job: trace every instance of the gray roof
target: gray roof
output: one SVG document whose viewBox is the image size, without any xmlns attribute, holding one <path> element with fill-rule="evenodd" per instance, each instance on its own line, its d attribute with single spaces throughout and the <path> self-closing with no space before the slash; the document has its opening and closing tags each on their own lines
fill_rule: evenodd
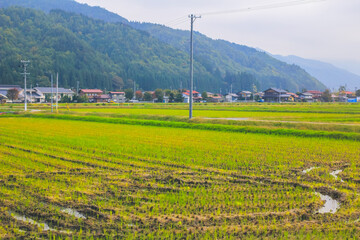
<svg viewBox="0 0 360 240">
<path fill-rule="evenodd" d="M 287 93 L 287 91 L 282 89 L 274 88 L 269 88 L 269 89 L 265 91 L 265 92 L 269 90 L 274 90 L 275 92 L 282 93 Z"/>
<path fill-rule="evenodd" d="M 17 88 L 15 89 L 20 89 L 22 88 L 18 85 L 0 85 L 0 89 L 7 90 Z"/>
<path fill-rule="evenodd" d="M 33 88 L 39 91 L 44 94 L 56 93 L 56 88 L 46 87 L 35 87 L 37 88 Z M 72 90 L 63 88 L 58 88 L 58 93 L 61 94 L 75 94 Z"/>
<path fill-rule="evenodd" d="M 1 90 L 0 88 L 0 94 L 5 95 L 6 96 L 8 91 L 6 90 Z"/>
</svg>

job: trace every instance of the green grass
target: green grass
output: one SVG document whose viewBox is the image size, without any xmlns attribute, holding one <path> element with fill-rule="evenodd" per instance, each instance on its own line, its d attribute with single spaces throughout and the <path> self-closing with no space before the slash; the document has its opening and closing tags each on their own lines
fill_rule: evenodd
<svg viewBox="0 0 360 240">
<path fill-rule="evenodd" d="M 360 216 L 359 180 L 360 146 L 359 141 L 327 138 L 320 136 L 306 137 L 230 131 L 225 129 L 236 126 L 152 120 L 107 118 L 90 116 L 61 116 L 36 115 L 28 117 L 0 117 L 0 196 L 0 233 L 9 238 L 40 238 L 49 239 L 51 235 L 56 238 L 70 239 L 74 237 L 107 239 L 179 239 L 183 238 L 254 239 L 258 238 L 279 239 L 297 238 L 302 239 L 357 238 L 360 226 L 356 221 Z M 313 191 L 335 191 L 341 204 L 341 209 L 334 215 L 314 214 L 323 204 Z M 58 231 L 50 233 L 39 230 L 36 226 L 16 220 L 9 215 L 9 211 L 32 218 L 40 223 L 45 222 Z M 78 219 L 60 210 L 69 207 L 85 215 L 87 219 Z M 340 176 L 345 182 L 337 181 L 329 175 L 332 170 L 345 170 Z M 305 175 L 301 171 L 314 166 L 321 167 Z M 200 128 L 177 127 L 176 124 L 205 126 Z M 67 234 L 59 230 L 73 232 Z"/>
<path fill-rule="evenodd" d="M 243 121 L 234 121 L 198 118 L 188 121 L 185 104 L 166 105 L 162 104 L 107 105 L 79 104 L 71 106 L 71 112 L 61 109 L 61 114 L 48 114 L 48 106 L 29 106 L 34 109 L 44 109 L 45 113 L 19 114 L 5 114 L 0 117 L 0 239 L 244 239 L 360 239 L 360 127 L 357 121 L 359 114 L 359 105 L 335 104 L 262 104 L 220 104 L 196 105 L 195 113 L 215 117 L 252 115 L 251 120 Z M 316 214 L 323 204 L 315 192 L 330 195 L 342 204 L 336 214 Z M 36 225 L 14 219 L 14 214 L 28 217 L 39 223 L 46 223 L 54 231 L 45 231 Z M 86 219 L 77 218 L 63 211 L 67 207 L 85 215 Z M 334 170 L 344 170 L 338 175 L 344 182 L 329 175 Z M 319 167 L 306 174 L 301 171 L 312 167 Z M 21 105 L 15 105 L 13 109 L 20 109 Z M 291 122 L 283 119 L 300 119 Z"/>
</svg>

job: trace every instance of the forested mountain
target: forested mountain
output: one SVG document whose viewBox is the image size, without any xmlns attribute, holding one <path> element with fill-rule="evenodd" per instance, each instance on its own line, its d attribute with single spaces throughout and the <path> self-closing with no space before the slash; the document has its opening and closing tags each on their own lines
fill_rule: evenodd
<svg viewBox="0 0 360 240">
<path fill-rule="evenodd" d="M 83 16 L 58 10 L 54 10 L 47 14 L 39 11 L 16 7 L 5 9 L 0 9 L 0 61 L 0 81 L 4 84 L 20 83 L 22 80 L 18 66 L 21 59 L 31 59 L 31 80 L 33 84 L 49 85 L 49 71 L 60 73 L 60 85 L 67 87 L 76 87 L 76 81 L 80 81 L 80 86 L 93 88 L 120 89 L 125 85 L 132 86 L 132 82 L 127 84 L 127 80 L 134 79 L 141 88 L 148 90 L 160 87 L 179 87 L 182 80 L 185 88 L 188 77 L 188 57 L 185 53 L 159 41 L 145 32 L 136 30 L 127 25 L 119 23 L 108 23 Z M 216 79 L 201 65 L 197 63 L 195 72 L 199 88 L 205 89 L 207 87 L 215 89 L 221 88 L 221 79 Z"/>
<path fill-rule="evenodd" d="M 48 13 L 52 10 L 57 9 L 80 14 L 94 18 L 99 20 L 103 20 L 107 22 L 114 22 L 129 23 L 126 19 L 116 14 L 99 7 L 91 7 L 85 4 L 80 4 L 73 0 L 0 0 L 0 7 L 4 8 L 12 6 L 21 6 L 27 8 L 31 8 L 40 10 L 44 11 Z"/>
<path fill-rule="evenodd" d="M 25 29 L 18 26 L 16 30 L 19 37 L 30 38 L 31 42 L 36 44 L 39 50 L 50 61 L 42 62 L 44 69 L 39 78 L 46 80 L 48 75 L 45 71 L 56 70 L 62 73 L 62 82 L 68 86 L 74 86 L 77 80 L 81 81 L 83 87 L 99 87 L 111 89 L 124 85 L 121 79 L 126 83 L 131 84 L 127 79 L 134 79 L 140 87 L 146 90 L 159 87 L 164 88 L 179 88 L 180 84 L 184 87 L 188 87 L 188 60 L 189 32 L 171 29 L 161 25 L 130 22 L 120 16 L 98 7 L 92 7 L 69 0 L 56 1 L 52 0 L 0 0 L 0 7 L 7 7 L 11 5 L 18 5 L 40 9 L 48 13 L 51 9 L 61 9 L 67 11 L 74 12 L 105 21 L 99 21 L 81 16 L 60 11 L 53 11 L 48 15 L 38 13 L 34 15 L 49 23 L 44 23 L 52 32 L 54 27 L 60 27 L 80 44 L 86 46 L 89 51 L 82 51 L 83 57 L 71 49 L 61 49 L 45 44 L 40 36 L 32 36 L 32 32 L 26 31 L 31 36 L 25 36 Z M 221 40 L 213 40 L 199 33 L 195 33 L 195 82 L 197 90 L 219 91 L 220 87 L 227 91 L 232 83 L 234 90 L 251 90 L 254 83 L 259 90 L 274 86 L 296 91 L 306 88 L 311 89 L 325 89 L 324 85 L 296 65 L 289 65 L 273 58 L 267 54 L 248 47 L 235 44 Z M 1 60 L 4 64 L 13 71 L 7 75 L 16 74 L 14 68 L 10 68 L 8 63 L 14 64 L 21 56 L 21 52 L 30 53 L 17 45 L 18 50 L 11 60 Z M 11 82 L 16 81 L 14 77 L 4 79 L 0 74 L 0 82 Z M 46 34 L 42 26 L 38 26 L 42 34 Z M 10 32 L 13 26 L 5 24 L 3 28 L 8 27 Z M 71 67 L 72 63 L 77 63 L 77 67 Z M 7 34 L 2 28 L 0 34 Z M 88 81 L 86 76 L 90 76 L 92 81 Z M 73 55 L 63 56 L 66 52 Z M 9 13 L 3 10 L 4 16 Z M 35 60 L 41 61 L 43 56 Z M 55 60 L 59 54 L 61 59 Z M 32 48 L 29 43 L 28 50 Z M 62 65 L 61 60 L 66 64 Z"/>
<path fill-rule="evenodd" d="M 219 70 L 223 75 L 227 72 L 233 73 L 240 72 L 245 72 L 253 75 L 259 82 L 259 84 L 263 89 L 275 86 L 295 91 L 299 91 L 304 88 L 319 89 L 323 89 L 324 85 L 298 66 L 293 64 L 287 64 L 276 59 L 264 52 L 259 51 L 253 48 L 232 43 L 222 40 L 214 40 L 196 32 L 194 36 L 195 40 L 194 46 L 196 50 L 195 59 L 203 64 L 209 72 L 216 74 Z M 189 51 L 189 35 L 188 31 L 176 30 L 161 25 L 146 23 L 129 23 L 135 28 L 149 32 L 153 36 L 164 42 L 169 44 L 183 51 Z M 231 82 L 226 83 L 231 85 Z M 247 90 L 251 90 L 249 87 Z"/>
</svg>

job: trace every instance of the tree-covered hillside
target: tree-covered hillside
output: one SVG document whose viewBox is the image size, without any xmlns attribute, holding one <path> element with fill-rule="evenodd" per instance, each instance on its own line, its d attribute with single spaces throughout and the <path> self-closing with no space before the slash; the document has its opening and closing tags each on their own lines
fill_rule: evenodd
<svg viewBox="0 0 360 240">
<path fill-rule="evenodd" d="M 0 81 L 4 84 L 22 83 L 19 66 L 20 59 L 31 59 L 31 80 L 33 84 L 49 85 L 49 72 L 59 72 L 61 85 L 67 87 L 76 87 L 76 81 L 80 81 L 80 87 L 118 89 L 132 84 L 130 80 L 135 80 L 139 87 L 148 90 L 156 88 L 179 88 L 181 80 L 185 88 L 188 77 L 188 57 L 185 53 L 159 41 L 145 32 L 134 29 L 127 25 L 119 23 L 108 23 L 83 16 L 56 10 L 46 14 L 32 9 L 16 8 L 0 9 L 0 52 L 2 57 L 0 61 Z M 221 87 L 221 79 L 215 79 L 202 65 L 196 64 L 196 75 L 199 89 L 217 89 Z"/>
<path fill-rule="evenodd" d="M 116 14 L 99 7 L 91 7 L 86 4 L 80 4 L 73 0 L 0 0 L 0 7 L 3 8 L 13 6 L 18 6 L 35 9 L 42 10 L 48 13 L 52 10 L 57 9 L 80 14 L 94 18 L 99 20 L 103 20 L 107 22 L 118 22 L 127 23 L 128 21 L 124 18 Z"/>
<path fill-rule="evenodd" d="M 295 91 L 299 91 L 304 88 L 313 89 L 325 89 L 324 85 L 305 71 L 296 65 L 290 65 L 280 61 L 270 56 L 266 52 L 261 52 L 256 49 L 222 40 L 213 40 L 200 33 L 196 32 L 194 36 L 196 53 L 195 58 L 205 66 L 207 70 L 214 73 L 219 70 L 223 75 L 227 72 L 246 72 L 254 75 L 259 82 L 262 88 L 266 88 L 276 86 Z M 188 41 L 189 35 L 188 31 L 176 30 L 160 25 L 148 23 L 130 23 L 134 28 L 146 31 L 158 39 L 175 47 L 183 51 L 188 51 L 189 47 Z"/>
<path fill-rule="evenodd" d="M 48 12 L 52 9 L 61 9 L 68 12 L 80 13 L 106 22 L 98 21 L 80 16 L 59 11 L 51 12 L 49 16 L 42 15 L 51 19 L 50 24 L 59 24 L 76 38 L 92 50 L 88 53 L 96 54 L 97 58 L 88 61 L 100 61 L 95 68 L 89 69 L 75 68 L 63 82 L 69 85 L 74 85 L 77 80 L 81 81 L 84 87 L 102 86 L 112 88 L 132 83 L 128 79 L 134 79 L 142 89 L 169 88 L 179 88 L 179 86 L 188 87 L 189 41 L 189 32 L 171 29 L 161 25 L 146 23 L 129 22 L 120 16 L 98 7 L 93 7 L 70 0 L 57 1 L 53 0 L 0 0 L 0 7 L 7 7 L 17 5 L 39 9 Z M 298 66 L 287 64 L 275 59 L 267 54 L 248 47 L 221 40 L 213 40 L 199 33 L 195 33 L 195 84 L 197 90 L 217 91 L 221 88 L 225 91 L 229 89 L 232 83 L 234 90 L 252 90 L 252 84 L 256 85 L 258 90 L 270 87 L 281 87 L 293 91 L 298 91 L 304 88 L 309 89 L 322 89 L 326 87 Z M 96 71 L 99 76 L 95 77 L 95 73 L 90 74 L 95 80 L 76 79 L 80 76 L 87 75 L 79 72 Z M 76 54 L 72 57 L 77 59 L 79 66 L 81 61 L 76 52 L 68 52 Z M 57 52 L 57 48 L 41 45 L 45 48 L 51 48 Z M 59 70 L 68 72 L 67 66 Z M 54 61 L 53 55 L 47 56 L 50 60 Z M 8 78 L 0 81 L 15 81 Z M 43 74 L 41 78 L 46 80 L 46 74 Z M 111 22 L 119 22 L 112 25 Z M 55 69 L 50 67 L 48 71 Z M 98 80 L 101 74 L 102 80 Z M 37 43 L 38 39 L 32 41 Z M 20 58 L 19 54 L 16 60 Z"/>
</svg>

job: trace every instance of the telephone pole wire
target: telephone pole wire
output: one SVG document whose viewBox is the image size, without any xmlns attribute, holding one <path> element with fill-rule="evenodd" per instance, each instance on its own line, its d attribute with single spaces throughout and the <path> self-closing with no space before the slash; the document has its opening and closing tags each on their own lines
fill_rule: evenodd
<svg viewBox="0 0 360 240">
<path fill-rule="evenodd" d="M 30 62 L 30 61 L 21 60 L 22 65 L 23 63 L 24 69 L 24 73 L 21 74 L 24 75 L 24 111 L 27 111 L 27 75 L 30 75 L 30 73 L 27 73 L 27 67 Z"/>
<path fill-rule="evenodd" d="M 193 60 L 193 34 L 194 22 L 195 22 L 197 18 L 201 18 L 201 16 L 197 16 L 193 14 L 192 13 L 189 17 L 191 20 L 191 26 L 190 45 L 190 85 L 189 104 L 189 119 L 192 119 L 193 115 L 193 77 L 194 73 Z"/>
</svg>

